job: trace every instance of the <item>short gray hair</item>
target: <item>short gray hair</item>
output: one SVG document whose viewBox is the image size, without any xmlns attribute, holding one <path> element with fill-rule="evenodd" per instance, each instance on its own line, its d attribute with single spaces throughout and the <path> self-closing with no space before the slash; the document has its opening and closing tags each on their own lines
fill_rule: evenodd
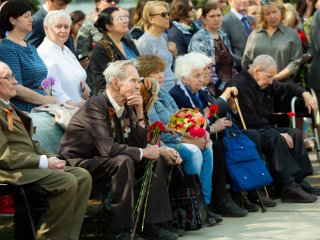
<svg viewBox="0 0 320 240">
<path fill-rule="evenodd" d="M 64 17 L 68 22 L 70 27 L 72 23 L 72 22 L 71 18 L 67 12 L 63 10 L 52 10 L 54 11 L 49 11 L 45 17 L 43 23 L 44 26 L 48 26 L 50 27 L 54 24 L 56 19 L 60 17 Z"/>
<path fill-rule="evenodd" d="M 175 64 L 175 74 L 177 78 L 181 80 L 183 76 L 184 77 L 188 77 L 194 69 L 202 69 L 206 67 L 208 65 L 212 63 L 212 60 L 204 54 L 199 52 L 193 52 L 186 54 L 177 58 Z"/>
<path fill-rule="evenodd" d="M 116 61 L 109 64 L 108 63 L 108 67 L 104 70 L 103 74 L 105 78 L 106 82 L 106 87 L 107 87 L 111 84 L 112 80 L 115 77 L 117 77 L 121 80 L 123 80 L 128 77 L 126 70 L 126 67 L 130 65 L 136 68 L 140 67 L 139 66 L 137 61 L 133 60 L 123 60 L 119 61 Z"/>
<path fill-rule="evenodd" d="M 256 57 L 250 67 L 250 68 L 254 68 L 259 67 L 260 70 L 263 71 L 267 70 L 269 67 L 274 66 L 277 68 L 277 65 L 274 59 L 274 58 L 269 55 L 267 55 L 263 54 Z"/>
</svg>

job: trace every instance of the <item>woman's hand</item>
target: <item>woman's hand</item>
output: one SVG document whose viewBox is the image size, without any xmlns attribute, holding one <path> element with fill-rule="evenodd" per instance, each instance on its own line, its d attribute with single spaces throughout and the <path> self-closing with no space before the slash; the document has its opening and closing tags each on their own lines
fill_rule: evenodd
<svg viewBox="0 0 320 240">
<path fill-rule="evenodd" d="M 44 100 L 43 104 L 55 104 L 60 102 L 57 98 L 53 96 L 49 96 L 45 95 L 46 96 L 42 96 L 44 97 L 43 102 Z"/>
<path fill-rule="evenodd" d="M 177 53 L 176 43 L 169 41 L 168 44 L 168 50 L 172 53 L 174 57 L 178 54 Z"/>
<path fill-rule="evenodd" d="M 86 83 L 87 82 L 81 81 L 80 80 L 80 84 L 82 89 L 82 98 L 86 100 L 87 99 L 89 98 L 90 94 L 90 89 Z"/>
<path fill-rule="evenodd" d="M 210 130 L 211 133 L 215 133 L 215 132 L 217 133 L 222 131 L 225 130 L 226 126 L 232 126 L 232 122 L 231 121 L 224 117 L 225 118 L 221 118 L 216 121 L 215 120 L 214 127 L 211 127 Z"/>
<path fill-rule="evenodd" d="M 182 139 L 182 142 L 193 144 L 197 146 L 202 150 L 206 147 L 208 143 L 207 138 L 207 136 L 205 136 L 201 138 L 197 138 L 191 137 L 189 133 L 186 133 Z"/>
</svg>

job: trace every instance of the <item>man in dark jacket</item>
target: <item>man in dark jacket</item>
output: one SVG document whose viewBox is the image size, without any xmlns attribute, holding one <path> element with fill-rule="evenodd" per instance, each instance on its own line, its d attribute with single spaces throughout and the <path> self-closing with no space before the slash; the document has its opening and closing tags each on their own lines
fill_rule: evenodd
<svg viewBox="0 0 320 240">
<path fill-rule="evenodd" d="M 169 232 L 155 224 L 170 221 L 172 218 L 164 171 L 165 163 L 159 155 L 159 146 L 147 146 L 147 130 L 144 118 L 142 98 L 139 91 L 140 81 L 134 62 L 126 60 L 113 62 L 104 72 L 107 89 L 102 95 L 91 97 L 75 115 L 70 122 L 61 143 L 60 155 L 68 161 L 70 165 L 86 168 L 92 175 L 94 184 L 101 183 L 105 186 L 111 182 L 111 189 L 109 201 L 105 201 L 106 216 L 110 233 L 110 239 L 130 239 L 130 230 L 133 226 L 134 196 L 133 198 L 134 177 L 140 178 L 144 175 L 145 158 L 156 161 L 155 173 L 156 177 L 153 177 L 147 204 L 144 234 L 154 239 L 160 239 L 173 240 L 178 238 L 177 234 Z"/>
<path fill-rule="evenodd" d="M 274 128 L 270 123 L 273 111 L 273 98 L 279 95 L 297 96 L 303 98 L 309 110 L 318 111 L 318 107 L 315 100 L 310 93 L 301 88 L 297 84 L 281 83 L 277 81 L 273 81 L 273 77 L 277 74 L 277 67 L 273 57 L 266 55 L 260 55 L 254 61 L 248 71 L 244 70 L 227 84 L 229 86 L 236 86 L 239 91 L 238 98 L 245 122 L 248 128 L 255 129 L 261 134 L 261 143 L 262 151 L 266 156 L 271 168 L 275 182 L 281 186 L 282 202 L 300 202 L 302 203 L 313 202 L 317 200 L 317 196 L 307 193 L 305 190 L 312 192 L 314 189 L 310 186 L 303 188 L 300 186 L 305 186 L 304 178 L 312 174 L 313 170 L 306 150 L 302 138 L 301 133 L 298 129 L 282 128 Z"/>
</svg>

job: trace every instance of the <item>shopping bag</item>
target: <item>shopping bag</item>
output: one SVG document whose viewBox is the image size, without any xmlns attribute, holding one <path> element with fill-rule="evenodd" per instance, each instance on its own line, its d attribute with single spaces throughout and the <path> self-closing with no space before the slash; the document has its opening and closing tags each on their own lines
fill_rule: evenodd
<svg viewBox="0 0 320 240">
<path fill-rule="evenodd" d="M 231 184 L 235 192 L 238 192 L 257 189 L 261 187 L 269 185 L 273 181 L 258 151 L 254 142 L 241 132 L 235 123 L 233 123 L 232 127 L 226 127 L 224 141 L 226 148 L 226 162 L 227 166 L 230 176 L 231 180 Z"/>
</svg>

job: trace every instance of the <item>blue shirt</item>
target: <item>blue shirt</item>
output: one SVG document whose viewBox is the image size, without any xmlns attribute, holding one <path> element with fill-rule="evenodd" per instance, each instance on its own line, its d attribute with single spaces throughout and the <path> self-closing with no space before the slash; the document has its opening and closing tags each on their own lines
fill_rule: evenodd
<svg viewBox="0 0 320 240">
<path fill-rule="evenodd" d="M 167 125 L 172 115 L 176 113 L 179 109 L 174 100 L 168 92 L 167 92 L 162 89 L 160 89 L 158 95 L 158 97 L 156 101 L 149 114 L 151 124 L 152 123 L 156 121 L 160 121 L 165 125 Z M 161 140 L 165 143 L 180 143 L 182 137 L 177 132 L 174 138 L 170 133 L 163 133 L 161 136 Z"/>
<path fill-rule="evenodd" d="M 135 59 L 137 57 L 133 51 L 131 49 L 125 42 L 121 41 L 124 48 L 125 54 L 126 54 L 126 58 L 129 60 Z"/>
<path fill-rule="evenodd" d="M 35 47 L 29 44 L 25 47 L 21 45 L 11 41 L 5 38 L 0 45 L 0 60 L 7 64 L 10 68 L 15 76 L 18 83 L 40 94 L 45 95 L 45 91 L 40 88 L 42 80 L 46 79 L 47 75 L 47 69 L 44 63 L 41 59 L 37 52 Z M 19 100 L 15 98 L 12 98 L 11 101 L 16 107 L 23 111 L 29 112 L 38 105 Z"/>
</svg>

